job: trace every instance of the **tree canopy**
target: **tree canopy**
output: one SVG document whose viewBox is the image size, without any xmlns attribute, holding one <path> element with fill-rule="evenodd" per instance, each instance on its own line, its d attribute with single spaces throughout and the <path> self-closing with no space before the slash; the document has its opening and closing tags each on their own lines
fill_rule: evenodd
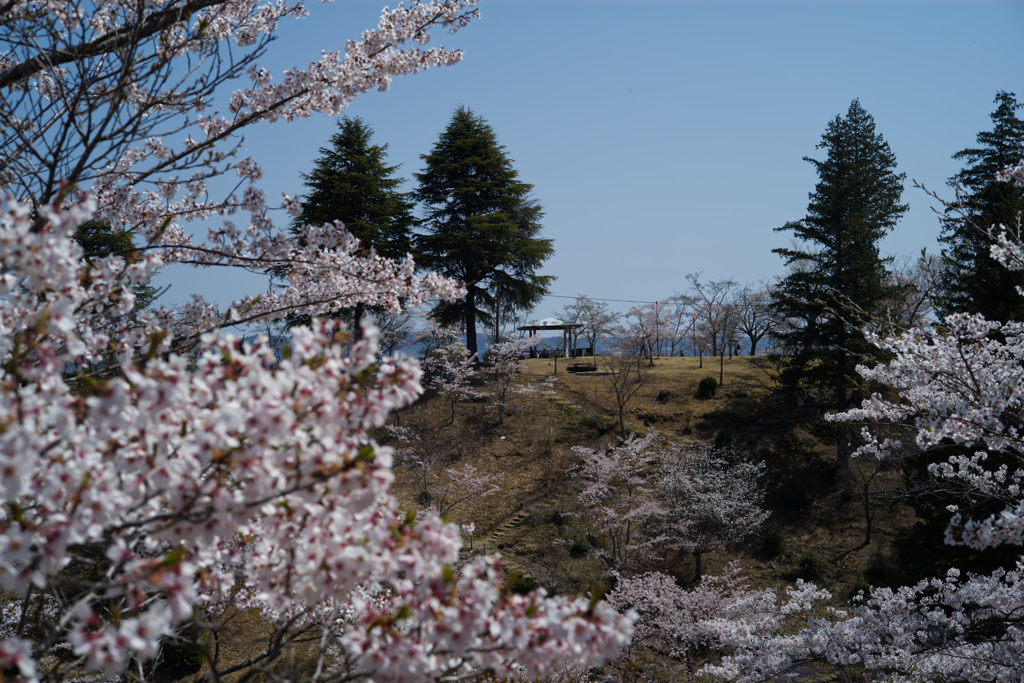
<svg viewBox="0 0 1024 683">
<path fill-rule="evenodd" d="M 552 240 L 540 237 L 542 209 L 530 196 L 533 186 L 521 180 L 490 125 L 481 117 L 460 106 L 430 153 L 422 156 L 426 166 L 422 173 L 415 174 L 419 184 L 413 195 L 423 205 L 422 232 L 415 241 L 420 265 L 463 282 L 468 293 L 463 301 L 440 303 L 432 312 L 443 324 L 464 323 L 468 350 L 477 352 L 476 322 L 489 323 L 497 299 L 505 302 L 504 307 L 528 308 L 546 294 L 553 277 L 536 273 L 553 252 Z"/>
<path fill-rule="evenodd" d="M 373 129 L 360 118 L 344 116 L 338 123 L 338 131 L 330 139 L 330 147 L 323 147 L 312 171 L 301 175 L 308 192 L 302 201 L 303 213 L 292 221 L 291 231 L 300 237 L 305 225 L 327 223 L 336 220 L 343 221 L 347 230 L 360 240 L 364 248 L 372 248 L 382 257 L 398 259 L 405 257 L 412 249 L 413 205 L 399 189 L 404 180 L 395 175 L 399 167 L 386 164 L 388 144 L 372 144 Z"/>
<path fill-rule="evenodd" d="M 1024 156 L 1024 121 L 1017 116 L 1022 104 L 1017 102 L 1013 93 L 1001 91 L 995 97 L 996 109 L 991 113 L 992 129 L 977 133 L 977 147 L 963 149 L 953 155 L 954 159 L 965 162 L 965 167 L 949 180 L 949 185 L 958 189 L 957 201 L 949 206 L 942 221 L 943 256 L 946 262 L 940 280 L 942 313 L 965 312 L 981 313 L 987 320 L 1024 321 L 1024 302 L 1016 293 L 1016 287 L 1024 285 L 1024 273 L 1008 270 L 993 260 L 990 254 L 991 237 L 988 230 L 1006 228 L 1014 237 L 1019 236 L 1020 215 L 1024 207 L 1024 190 L 1011 183 L 1001 182 L 996 178 L 1001 171 L 1018 163 Z"/>
<path fill-rule="evenodd" d="M 873 348 L 865 341 L 858 322 L 863 313 L 870 313 L 887 294 L 887 260 L 879 254 L 879 240 L 891 231 L 908 206 L 900 203 L 905 175 L 896 173 L 896 158 L 881 134 L 875 132 L 874 119 L 855 98 L 845 117 L 837 116 L 828 125 L 817 148 L 826 152 L 824 161 L 805 157 L 816 169 L 819 180 L 810 196 L 806 217 L 775 229 L 792 233 L 798 242 L 792 247 L 775 249 L 790 270 L 774 293 L 773 305 L 789 325 L 777 334 L 791 354 L 783 370 L 783 382 L 792 388 L 801 383 L 827 390 L 841 411 L 846 407 L 849 391 L 854 385 L 855 367 Z M 841 463 L 846 456 L 839 452 Z"/>
</svg>

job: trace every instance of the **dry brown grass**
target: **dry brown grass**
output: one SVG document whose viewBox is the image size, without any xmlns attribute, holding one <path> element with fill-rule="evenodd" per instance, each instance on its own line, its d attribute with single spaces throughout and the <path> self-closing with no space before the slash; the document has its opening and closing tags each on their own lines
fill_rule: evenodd
<svg viewBox="0 0 1024 683">
<path fill-rule="evenodd" d="M 832 447 L 817 440 L 809 429 L 819 417 L 812 407 L 783 405 L 771 397 L 764 372 L 747 357 L 726 358 L 722 364 L 725 380 L 714 400 L 696 399 L 697 383 L 705 377 L 719 378 L 720 359 L 697 358 L 656 358 L 648 382 L 627 407 L 627 430 L 640 433 L 652 427 L 669 440 L 712 437 L 716 432 L 728 432 L 747 456 L 768 462 L 767 502 L 785 546 L 781 554 L 771 557 L 762 552 L 762 538 L 755 538 L 733 552 L 708 555 L 706 571 L 713 572 L 738 556 L 754 585 L 779 585 L 796 574 L 802 557 L 814 554 L 827 569 L 823 581 L 843 598 L 865 571 L 885 569 L 896 534 L 912 521 L 904 508 L 878 506 L 875 538 L 870 546 L 860 547 L 863 534 L 863 514 L 848 476 L 834 467 Z M 498 425 L 495 407 L 485 402 L 461 404 L 456 428 L 464 445 L 461 456 L 482 470 L 502 477 L 500 493 L 457 509 L 451 520 L 476 522 L 475 551 L 500 551 L 514 569 L 530 573 L 550 589 L 573 592 L 601 579 L 604 569 L 599 560 L 569 557 L 568 549 L 581 533 L 571 519 L 577 507 L 568 472 L 575 462 L 571 446 L 604 447 L 618 441 L 615 402 L 606 376 L 599 373 L 566 373 L 566 359 L 559 359 L 557 376 L 554 359 L 527 360 L 522 383 L 537 386 L 553 379 L 554 394 L 529 394 L 518 399 L 504 425 Z M 402 416 L 405 424 L 424 419 L 444 407 L 428 398 Z M 672 555 L 660 566 L 685 580 L 693 572 L 688 556 Z M 492 538 L 487 533 L 512 518 L 518 525 Z M 397 490 L 406 504 L 416 505 L 402 485 L 400 472 Z"/>
<path fill-rule="evenodd" d="M 860 548 L 863 531 L 862 513 L 848 477 L 834 467 L 834 449 L 813 436 L 817 415 L 813 407 L 785 405 L 772 398 L 763 373 L 747 356 L 724 360 L 724 384 L 712 400 L 695 399 L 698 381 L 707 376 L 719 378 L 719 359 L 704 359 L 703 369 L 696 358 L 656 358 L 649 381 L 627 407 L 627 429 L 638 433 L 653 428 L 670 440 L 712 437 L 717 431 L 730 433 L 743 453 L 768 464 L 767 505 L 784 544 L 781 552 L 773 557 L 763 551 L 764 534 L 729 552 L 706 555 L 705 574 L 715 573 L 738 557 L 752 586 L 780 586 L 795 578 L 801 558 L 812 553 L 822 561 L 824 572 L 821 582 L 831 588 L 840 604 L 865 571 L 886 571 L 897 533 L 912 521 L 903 507 L 879 508 L 873 544 Z M 577 504 L 569 472 L 576 461 L 571 446 L 605 447 L 618 439 L 615 403 L 606 377 L 598 373 L 569 374 L 561 358 L 554 383 L 554 359 L 528 360 L 520 382 L 538 390 L 518 397 L 508 410 L 504 424 L 498 425 L 497 409 L 487 399 L 459 404 L 455 424 L 448 425 L 450 414 L 443 400 L 428 396 L 397 417 L 403 426 L 413 429 L 446 429 L 458 462 L 468 462 L 499 479 L 499 493 L 465 503 L 451 513 L 450 522 L 475 522 L 474 552 L 501 552 L 507 568 L 531 575 L 553 592 L 577 593 L 602 580 L 606 567 L 594 557 L 570 557 L 572 543 L 582 539 L 582 529 L 572 521 Z M 656 567 L 686 581 L 692 576 L 692 563 L 686 555 L 670 554 Z M 416 490 L 400 468 L 394 492 L 406 509 L 417 509 Z M 250 641 L 260 638 L 259 623 L 252 625 Z M 386 433 L 377 438 L 387 444 Z"/>
</svg>

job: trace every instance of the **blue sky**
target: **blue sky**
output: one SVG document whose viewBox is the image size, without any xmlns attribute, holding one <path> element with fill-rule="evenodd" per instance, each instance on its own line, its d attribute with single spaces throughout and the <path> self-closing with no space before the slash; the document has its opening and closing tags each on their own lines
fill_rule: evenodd
<svg viewBox="0 0 1024 683">
<path fill-rule="evenodd" d="M 946 179 L 959 169 L 951 154 L 973 144 L 976 133 L 988 128 L 997 90 L 1024 92 L 1020 47 L 1024 33 L 1024 2 L 829 1 L 481 0 L 482 19 L 453 36 L 439 35 L 435 42 L 466 49 L 463 63 L 396 80 L 388 92 L 363 95 L 347 112 L 364 118 L 406 178 L 423 169 L 420 155 L 429 151 L 459 104 L 485 117 L 545 209 L 544 235 L 555 240 L 555 253 L 543 272 L 558 277 L 551 289 L 554 295 L 649 301 L 686 290 L 685 274 L 702 271 L 705 278 L 751 282 L 781 275 L 783 261 L 770 250 L 788 244 L 788 236 L 771 229 L 803 216 L 817 177 L 802 156 L 822 157 L 815 147 L 829 120 L 845 112 L 854 97 L 872 114 L 908 178 L 904 199 L 912 207 L 882 246 L 889 255 L 915 255 L 924 247 L 936 252 L 939 227 L 931 198 L 911 185 L 913 179 L 948 197 Z M 310 5 L 308 19 L 285 22 L 265 61 L 276 74 L 286 67 L 304 65 L 375 23 L 381 2 L 343 1 Z M 266 168 L 263 186 L 270 197 L 302 193 L 300 172 L 308 171 L 337 124 L 331 118 L 266 125 L 246 133 L 246 150 Z M 266 288 L 260 279 L 227 281 L 221 272 L 183 279 L 172 271 L 161 282 L 174 284 L 165 301 L 180 301 L 194 288 L 223 305 L 246 291 Z M 535 308 L 535 317 L 547 317 L 570 300 L 550 297 Z"/>
</svg>

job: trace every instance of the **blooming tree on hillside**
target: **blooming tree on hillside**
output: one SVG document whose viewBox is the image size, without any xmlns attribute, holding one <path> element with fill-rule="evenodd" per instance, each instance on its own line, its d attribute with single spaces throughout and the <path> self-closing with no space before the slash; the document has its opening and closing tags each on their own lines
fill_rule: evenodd
<svg viewBox="0 0 1024 683">
<path fill-rule="evenodd" d="M 459 60 L 458 51 L 425 47 L 432 29 L 456 30 L 474 18 L 473 0 L 432 0 L 383 12 L 378 28 L 277 81 L 258 63 L 280 19 L 305 13 L 301 4 L 200 0 L 172 6 L 151 2 L 41 5 L 16 0 L 0 7 L 0 115 L 5 131 L 0 147 L 0 488 L 0 589 L 19 599 L 0 625 L 0 676 L 14 680 L 56 680 L 87 671 L 148 678 L 165 642 L 228 638 L 220 617 L 230 610 L 257 612 L 272 635 L 247 661 L 230 661 L 221 647 L 204 649 L 212 673 L 251 676 L 298 652 L 309 659 L 309 675 L 333 680 L 426 681 L 490 670 L 501 676 L 533 678 L 571 658 L 587 666 L 615 653 L 628 636 L 629 622 L 590 600 L 508 595 L 495 562 L 480 557 L 456 577 L 450 570 L 461 544 L 458 530 L 430 512 L 412 521 L 391 496 L 391 452 L 369 438 L 393 410 L 409 404 L 420 392 L 420 370 L 414 362 L 378 356 L 378 331 L 367 325 L 355 335 L 326 320 L 293 332 L 288 354 L 279 359 L 265 339 L 251 344 L 212 331 L 229 324 L 325 313 L 360 303 L 396 311 L 434 297 L 450 301 L 464 290 L 437 276 L 416 277 L 414 264 L 365 255 L 340 223 L 307 227 L 301 245 L 271 224 L 255 161 L 236 157 L 238 132 L 251 123 L 337 112 L 361 91 L 386 88 L 392 77 Z M 288 287 L 235 302 L 224 314 L 198 297 L 187 306 L 132 311 L 136 286 L 168 262 L 286 271 Z M 93 217 L 136 236 L 134 251 L 88 259 L 73 238 L 78 226 Z M 198 242 L 187 234 L 181 220 L 247 214 L 245 228 L 227 221 Z M 237 173 L 240 190 L 212 199 L 206 182 L 223 173 Z M 248 79 L 230 97 L 227 114 L 206 111 L 212 99 L 231 79 Z M 198 348 L 193 366 L 179 351 Z"/>
<path fill-rule="evenodd" d="M 695 656 L 699 650 L 718 649 L 728 641 L 730 632 L 743 632 L 755 636 L 767 635 L 778 629 L 786 615 L 795 607 L 793 599 L 798 593 L 806 603 L 821 601 L 825 595 L 807 586 L 802 586 L 779 605 L 775 590 L 751 590 L 743 580 L 737 562 L 731 562 L 721 575 L 707 577 L 689 589 L 684 589 L 671 577 L 659 572 L 652 572 L 632 577 L 619 577 L 614 590 L 608 597 L 609 604 L 623 613 L 633 609 L 639 616 L 631 645 L 621 658 L 635 661 L 643 649 L 649 649 L 668 659 L 684 665 L 688 682 L 694 680 Z M 645 675 L 642 680 L 651 680 L 655 677 Z"/>
<path fill-rule="evenodd" d="M 595 552 L 610 568 L 627 574 L 635 570 L 641 562 L 656 555 L 668 538 L 657 533 L 658 521 L 668 513 L 659 503 L 656 489 L 652 481 L 658 455 L 656 447 L 657 435 L 652 431 L 642 437 L 631 435 L 615 446 L 602 451 L 578 446 L 572 449 L 581 461 L 572 472 L 572 477 L 579 489 L 578 500 L 583 510 L 577 517 L 597 542 Z"/>
<path fill-rule="evenodd" d="M 419 424 L 416 430 L 398 426 L 389 425 L 389 430 L 400 445 L 395 448 L 395 467 L 405 468 L 411 476 L 418 502 L 422 509 L 432 509 L 445 518 L 457 507 L 475 499 L 489 496 L 499 490 L 495 476 L 482 474 L 471 463 L 457 463 L 460 454 L 456 438 L 445 430 Z"/>
<path fill-rule="evenodd" d="M 649 360 L 649 364 L 653 366 L 655 355 L 660 356 L 662 344 L 667 340 L 675 325 L 675 320 L 673 315 L 674 307 L 669 306 L 668 301 L 659 301 L 631 308 L 626 315 L 628 324 L 625 334 L 632 338 L 639 346 L 642 353 L 646 354 Z"/>
<path fill-rule="evenodd" d="M 717 448 L 705 443 L 689 443 L 678 446 L 664 458 L 659 480 L 666 506 L 674 514 L 665 526 L 679 539 L 680 545 L 692 552 L 695 562 L 695 578 L 701 580 L 703 555 L 737 543 L 757 532 L 770 514 L 762 507 L 765 491 L 760 481 L 766 470 L 765 462 L 752 463 L 744 459 L 731 447 Z"/>
<path fill-rule="evenodd" d="M 726 348 L 732 338 L 736 336 L 736 331 L 739 320 L 731 304 L 731 295 L 737 284 L 734 280 L 708 281 L 703 283 L 700 279 L 701 273 L 691 273 L 686 276 L 689 286 L 688 296 L 700 321 L 700 329 L 704 343 L 711 355 L 720 355 Z"/>
<path fill-rule="evenodd" d="M 460 341 L 451 341 L 429 351 L 424 361 L 424 368 L 427 378 L 427 387 L 435 390 L 449 400 L 451 411 L 451 424 L 455 421 L 457 404 L 480 394 L 473 388 L 472 380 L 476 374 L 476 355 L 471 352 Z"/>
<path fill-rule="evenodd" d="M 488 363 L 494 375 L 494 386 L 492 394 L 499 413 L 499 424 L 503 424 L 506 410 L 510 402 L 515 395 L 531 391 L 530 387 L 514 385 L 524 364 L 522 362 L 528 349 L 538 344 L 541 340 L 539 336 L 532 336 L 495 343 L 488 351 Z"/>
<path fill-rule="evenodd" d="M 617 318 L 616 314 L 610 312 L 607 303 L 594 300 L 584 295 L 578 295 L 572 303 L 565 305 L 557 317 L 569 324 L 577 324 L 583 327 L 570 329 L 569 333 L 572 337 L 572 348 L 577 348 L 579 337 L 587 340 L 592 353 L 596 355 L 597 342 L 601 335 L 610 331 Z"/>
<path fill-rule="evenodd" d="M 606 353 L 601 355 L 600 362 L 601 369 L 607 373 L 605 376 L 610 387 L 615 402 L 620 434 L 620 438 L 626 438 L 625 415 L 626 407 L 632 399 L 650 380 L 650 372 L 642 361 L 642 348 L 626 337 L 623 341 L 617 343 Z"/>
</svg>

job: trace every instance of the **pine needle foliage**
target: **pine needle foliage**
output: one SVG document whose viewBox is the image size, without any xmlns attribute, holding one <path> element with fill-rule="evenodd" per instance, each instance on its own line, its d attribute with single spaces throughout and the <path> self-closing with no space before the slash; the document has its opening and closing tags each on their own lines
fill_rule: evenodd
<svg viewBox="0 0 1024 683">
<path fill-rule="evenodd" d="M 546 294 L 553 277 L 536 273 L 553 252 L 553 240 L 540 237 L 542 209 L 530 196 L 533 186 L 522 181 L 490 125 L 466 107 L 459 107 L 430 153 L 422 156 L 426 166 L 422 173 L 415 174 L 419 184 L 413 195 L 423 208 L 422 232 L 417 239 L 418 261 L 422 267 L 462 281 L 468 291 L 463 301 L 439 304 L 431 313 L 443 324 L 465 325 L 467 349 L 477 352 L 476 323 L 490 324 L 496 297 L 518 310 L 530 308 Z"/>
</svg>

